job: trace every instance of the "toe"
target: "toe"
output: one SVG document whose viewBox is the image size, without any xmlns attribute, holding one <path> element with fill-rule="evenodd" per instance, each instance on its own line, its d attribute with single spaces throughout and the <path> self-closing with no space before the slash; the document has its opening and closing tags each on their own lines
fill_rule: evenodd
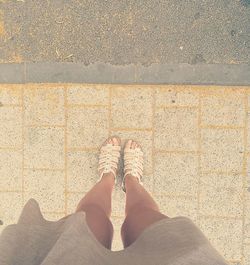
<svg viewBox="0 0 250 265">
<path fill-rule="evenodd" d="M 132 140 L 130 140 L 132 139 L 128 140 L 126 144 L 126 148 L 131 148 Z"/>
<path fill-rule="evenodd" d="M 115 146 L 120 145 L 120 142 L 118 138 L 116 137 L 112 137 L 112 141 L 113 145 L 117 145 Z"/>
<path fill-rule="evenodd" d="M 141 149 L 141 147 L 139 143 L 137 143 L 136 146 L 137 148 Z"/>
</svg>

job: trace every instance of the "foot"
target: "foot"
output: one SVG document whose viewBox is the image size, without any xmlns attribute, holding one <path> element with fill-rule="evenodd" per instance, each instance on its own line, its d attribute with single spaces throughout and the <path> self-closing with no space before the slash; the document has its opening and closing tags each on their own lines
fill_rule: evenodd
<svg viewBox="0 0 250 265">
<path fill-rule="evenodd" d="M 102 148 L 104 148 L 108 145 L 117 146 L 121 147 L 121 141 L 119 137 L 113 136 L 109 138 L 103 143 L 100 151 L 99 160 L 98 172 L 100 177 L 99 181 L 103 180 L 104 179 L 111 179 L 113 183 L 115 185 L 117 172 L 119 158 L 120 156 L 119 154 L 120 150 L 119 152 L 120 147 L 115 150 L 108 150 L 102 151 Z M 110 167 L 110 171 L 104 173 L 105 169 L 105 167 Z M 112 165 L 111 167 L 109 166 Z"/>
<path fill-rule="evenodd" d="M 143 184 L 141 181 L 143 170 L 143 154 L 141 146 L 135 141 L 129 139 L 125 145 L 124 154 L 124 160 L 125 165 L 124 172 L 123 187 L 122 187 L 124 192 L 126 192 L 126 187 L 125 189 L 127 179 L 132 179 L 138 181 L 142 186 Z M 129 149 L 134 149 L 136 153 L 126 153 L 126 149 L 127 151 Z"/>
</svg>

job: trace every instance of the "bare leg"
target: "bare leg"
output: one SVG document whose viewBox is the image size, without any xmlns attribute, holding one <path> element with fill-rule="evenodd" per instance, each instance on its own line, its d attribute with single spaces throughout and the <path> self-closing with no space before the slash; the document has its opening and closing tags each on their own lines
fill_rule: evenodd
<svg viewBox="0 0 250 265">
<path fill-rule="evenodd" d="M 161 213 L 158 206 L 151 196 L 145 189 L 144 187 L 140 185 L 138 181 L 135 177 L 131 175 L 127 175 L 125 180 L 126 196 L 126 202 L 125 213 L 126 217 L 122 226 L 121 231 L 121 235 L 124 247 L 127 247 L 132 244 L 145 229 L 150 225 L 160 220 L 168 217 Z M 137 146 L 135 144 L 131 146 Z"/>
<path fill-rule="evenodd" d="M 111 210 L 111 205 L 112 193 L 114 186 L 115 181 L 114 178 L 114 174 L 110 172 L 111 173 L 105 173 L 102 178 L 101 181 L 96 184 L 85 196 L 79 203 L 76 211 L 86 211 L 86 220 L 91 230 L 96 237 L 99 242 L 106 248 L 111 249 L 112 242 L 113 236 L 113 226 L 110 220 Z M 120 142 L 115 138 L 111 138 L 106 140 L 105 142 L 112 143 L 117 146 Z"/>
<path fill-rule="evenodd" d="M 114 184 L 114 178 L 112 174 L 107 175 L 105 173 L 102 180 L 93 187 L 85 196 L 79 203 L 75 212 L 82 211 L 86 212 L 86 220 L 89 227 L 96 237 L 99 242 L 106 248 L 111 249 L 112 242 L 113 236 L 113 228 L 112 224 L 110 220 L 111 210 L 111 197 Z"/>
</svg>

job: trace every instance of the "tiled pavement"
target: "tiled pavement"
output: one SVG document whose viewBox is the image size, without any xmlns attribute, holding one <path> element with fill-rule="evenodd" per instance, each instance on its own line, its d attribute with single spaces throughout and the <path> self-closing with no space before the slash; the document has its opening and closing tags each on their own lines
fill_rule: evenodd
<svg viewBox="0 0 250 265">
<path fill-rule="evenodd" d="M 135 85 L 126 86 L 112 85 L 50 84 L 30 84 L 26 85 L 0 85 L 0 208 L 1 230 L 7 225 L 16 221 L 25 202 L 31 197 L 37 199 L 46 218 L 54 220 L 74 211 L 78 201 L 91 187 L 97 180 L 98 149 L 101 143 L 109 136 L 114 134 L 122 137 L 123 141 L 131 137 L 141 143 L 145 156 L 145 175 L 143 179 L 145 186 L 159 204 L 162 211 L 169 216 L 183 215 L 191 218 L 202 230 L 213 244 L 231 264 L 250 265 L 250 105 L 250 89 L 246 87 L 165 86 Z M 113 195 L 113 209 L 112 220 L 115 231 L 113 250 L 123 249 L 118 232 L 124 217 L 125 194 L 121 191 L 119 181 Z"/>
</svg>

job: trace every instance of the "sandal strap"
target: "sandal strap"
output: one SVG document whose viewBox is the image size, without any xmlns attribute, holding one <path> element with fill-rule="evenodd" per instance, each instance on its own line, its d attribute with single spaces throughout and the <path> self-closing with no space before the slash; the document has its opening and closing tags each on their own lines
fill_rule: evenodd
<svg viewBox="0 0 250 265">
<path fill-rule="evenodd" d="M 117 168 L 120 155 L 121 146 L 117 145 L 113 145 L 109 143 L 101 147 L 100 151 L 98 167 L 98 171 L 101 170 L 103 170 L 101 174 L 100 179 L 101 179 L 104 173 L 108 173 L 111 172 L 115 175 L 116 175 L 115 171 Z M 113 169 L 114 167 L 115 169 L 115 170 Z"/>
<path fill-rule="evenodd" d="M 122 185 L 123 190 L 126 192 L 125 187 L 125 179 L 126 175 L 130 174 L 136 177 L 141 185 L 143 185 L 141 178 L 143 174 L 143 153 L 141 149 L 139 148 L 132 149 L 128 148 L 127 148 L 125 149 L 124 150 L 124 170 L 127 171 L 124 176 L 123 180 Z"/>
</svg>

